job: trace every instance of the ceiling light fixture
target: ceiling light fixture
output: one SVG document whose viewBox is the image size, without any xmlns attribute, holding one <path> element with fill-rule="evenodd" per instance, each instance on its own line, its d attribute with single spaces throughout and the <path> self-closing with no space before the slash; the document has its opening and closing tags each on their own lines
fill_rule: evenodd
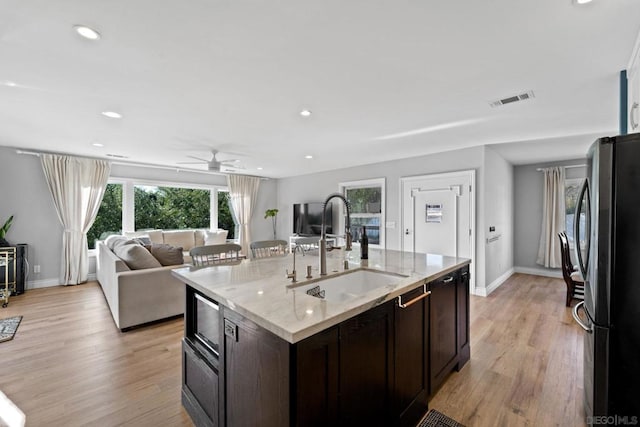
<svg viewBox="0 0 640 427">
<path fill-rule="evenodd" d="M 257 170 L 263 170 L 263 167 L 257 167 Z"/>
<path fill-rule="evenodd" d="M 81 36 L 84 38 L 91 40 L 99 40 L 101 37 L 100 33 L 93 29 L 89 27 L 81 25 L 77 25 L 73 27 L 76 32 Z"/>
<path fill-rule="evenodd" d="M 92 143 L 93 146 L 98 147 L 104 147 L 104 144 L 100 143 Z"/>
<path fill-rule="evenodd" d="M 18 84 L 12 81 L 6 81 L 4 84 L 9 87 L 16 87 L 17 85 Z"/>
<path fill-rule="evenodd" d="M 118 119 L 122 118 L 122 115 L 119 113 L 111 111 L 105 111 L 100 114 L 104 115 L 106 117 L 111 118 Z"/>
<path fill-rule="evenodd" d="M 593 0 L 575 0 L 575 3 L 580 5 L 589 3 Z"/>
<path fill-rule="evenodd" d="M 307 155 L 306 154 L 305 159 L 311 159 L 314 157 L 311 155 Z"/>
<path fill-rule="evenodd" d="M 311 116 L 312 112 L 309 110 L 302 110 L 300 113 L 300 115 L 304 117 L 308 117 Z"/>
</svg>

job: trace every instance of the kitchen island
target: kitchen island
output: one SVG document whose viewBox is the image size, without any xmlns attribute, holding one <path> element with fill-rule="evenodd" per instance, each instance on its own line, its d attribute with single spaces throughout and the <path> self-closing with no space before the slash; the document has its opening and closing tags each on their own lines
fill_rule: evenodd
<svg viewBox="0 0 640 427">
<path fill-rule="evenodd" d="M 469 359 L 468 308 L 469 260 L 430 254 L 415 254 L 371 249 L 368 261 L 361 262 L 358 252 L 331 251 L 327 259 L 328 276 L 318 277 L 318 256 L 297 256 L 298 284 L 285 279 L 285 271 L 292 268 L 292 256 L 243 261 L 237 264 L 196 269 L 188 267 L 174 270 L 173 274 L 186 284 L 187 299 L 183 365 L 183 403 L 197 425 L 241 426 L 246 425 L 277 426 L 300 425 L 414 425 L 426 411 L 428 397 L 433 394 L 452 370 L 459 369 Z M 349 288 L 349 292 L 332 293 L 332 286 Z M 312 265 L 312 279 L 305 279 L 306 265 Z"/>
</svg>

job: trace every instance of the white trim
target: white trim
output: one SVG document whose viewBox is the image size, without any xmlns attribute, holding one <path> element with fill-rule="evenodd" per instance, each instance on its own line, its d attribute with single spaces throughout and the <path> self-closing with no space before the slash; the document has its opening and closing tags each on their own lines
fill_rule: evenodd
<svg viewBox="0 0 640 427">
<path fill-rule="evenodd" d="M 42 279 L 38 280 L 28 281 L 26 285 L 27 285 L 25 289 L 28 290 L 34 289 L 51 287 L 58 286 L 62 286 L 59 281 L 59 279 L 55 278 L 57 279 Z"/>
<path fill-rule="evenodd" d="M 484 288 L 476 288 L 473 294 L 479 296 L 485 297 L 489 295 L 499 287 L 515 273 L 514 268 L 510 268 L 510 269 L 496 279 L 488 286 Z"/>
<path fill-rule="evenodd" d="M 562 278 L 562 273 L 560 269 L 546 269 L 542 268 L 520 267 L 515 266 L 514 269 L 515 272 L 518 273 L 533 275 L 548 277 L 557 278 Z"/>
<path fill-rule="evenodd" d="M 460 177 L 469 177 L 471 188 L 469 193 L 470 197 L 470 255 L 471 262 L 470 269 L 471 274 L 470 281 L 470 289 L 474 289 L 477 282 L 476 277 L 477 269 L 474 264 L 477 264 L 476 255 L 476 169 L 469 169 L 467 170 L 414 176 L 400 177 L 399 185 L 400 226 L 398 231 L 399 235 L 400 250 L 404 252 L 404 246 L 403 229 L 405 228 L 404 221 L 404 186 L 411 182 L 426 179 L 455 178 Z"/>
</svg>

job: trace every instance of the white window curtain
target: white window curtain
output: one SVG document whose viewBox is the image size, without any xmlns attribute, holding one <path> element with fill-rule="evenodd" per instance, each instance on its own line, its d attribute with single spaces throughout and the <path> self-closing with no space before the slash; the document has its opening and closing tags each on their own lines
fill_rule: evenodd
<svg viewBox="0 0 640 427">
<path fill-rule="evenodd" d="M 62 244 L 62 251 L 60 279 L 62 285 L 73 285 L 86 282 L 88 277 L 88 257 L 87 234 L 95 219 L 103 197 L 110 171 L 110 161 L 48 154 L 41 154 L 41 162 L 45 177 L 54 202 L 59 219 L 64 228 Z"/>
<path fill-rule="evenodd" d="M 564 167 L 552 167 L 543 169 L 544 177 L 543 210 L 543 215 L 537 263 L 548 268 L 561 268 L 561 253 L 559 244 L 558 233 L 565 230 L 565 171 Z"/>
<path fill-rule="evenodd" d="M 247 257 L 250 256 L 249 246 L 251 241 L 250 230 L 250 220 L 256 203 L 260 180 L 261 178 L 241 175 L 228 175 L 229 198 L 232 208 L 239 225 L 239 230 L 238 241 Z"/>
</svg>

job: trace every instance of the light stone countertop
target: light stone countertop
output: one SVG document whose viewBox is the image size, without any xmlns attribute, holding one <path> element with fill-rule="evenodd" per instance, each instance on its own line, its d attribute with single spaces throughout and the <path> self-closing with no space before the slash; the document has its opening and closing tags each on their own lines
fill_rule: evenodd
<svg viewBox="0 0 640 427">
<path fill-rule="evenodd" d="M 198 291 L 291 343 L 295 343 L 383 303 L 391 300 L 427 282 L 441 277 L 470 263 L 469 259 L 430 254 L 414 254 L 391 250 L 369 249 L 369 260 L 361 263 L 358 249 L 345 253 L 349 263 L 349 271 L 345 272 L 343 266 L 345 251 L 335 250 L 327 253 L 327 278 L 363 268 L 383 271 L 407 276 L 394 285 L 384 285 L 343 302 L 334 302 L 307 295 L 305 291 L 295 289 L 318 280 L 320 286 L 317 250 L 304 255 L 296 254 L 296 269 L 298 273 L 298 282 L 292 286 L 291 280 L 285 278 L 285 269 L 292 270 L 292 255 L 262 259 L 244 260 L 235 265 L 223 265 L 203 268 L 185 267 L 173 270 L 172 274 Z M 313 279 L 305 279 L 307 265 L 313 266 Z"/>
</svg>

